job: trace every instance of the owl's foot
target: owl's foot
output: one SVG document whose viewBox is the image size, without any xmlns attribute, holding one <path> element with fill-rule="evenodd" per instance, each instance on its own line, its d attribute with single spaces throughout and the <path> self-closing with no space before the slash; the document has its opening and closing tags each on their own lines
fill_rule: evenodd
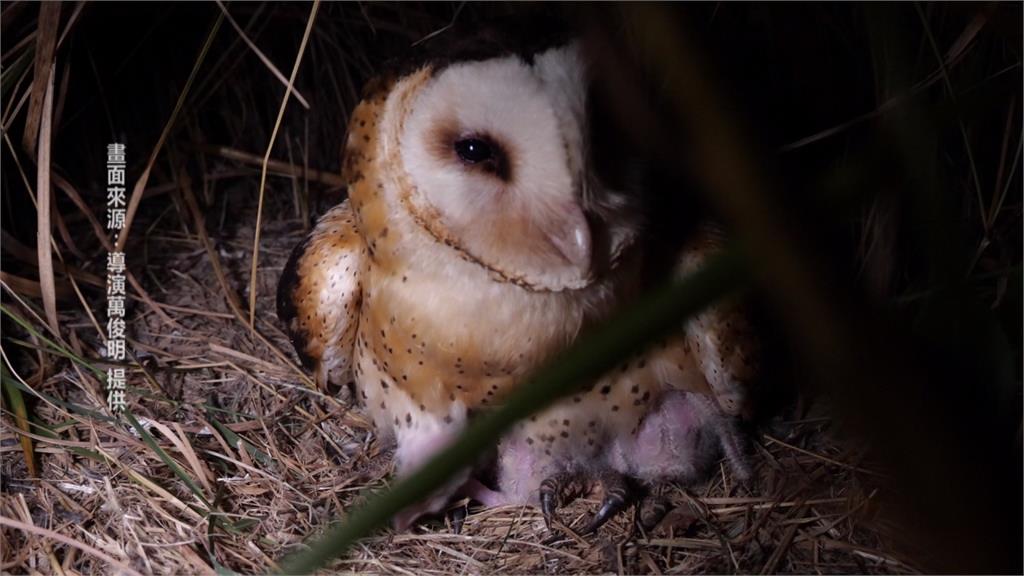
<svg viewBox="0 0 1024 576">
<path fill-rule="evenodd" d="M 583 474 L 571 472 L 560 472 L 544 480 L 540 487 L 541 508 L 547 527 L 551 528 L 552 520 L 557 518 L 557 508 L 565 505 L 589 491 L 589 483 Z M 603 488 L 604 497 L 598 510 L 592 519 L 578 534 L 585 535 L 592 533 L 625 508 L 634 498 L 634 491 L 631 485 L 623 475 L 610 470 L 600 472 L 594 480 Z"/>
<path fill-rule="evenodd" d="M 573 501 L 587 492 L 589 488 L 581 474 L 575 472 L 563 471 L 550 476 L 541 482 L 539 492 L 542 513 L 547 529 L 551 530 L 552 519 L 557 518 L 556 513 L 557 509 Z"/>
</svg>

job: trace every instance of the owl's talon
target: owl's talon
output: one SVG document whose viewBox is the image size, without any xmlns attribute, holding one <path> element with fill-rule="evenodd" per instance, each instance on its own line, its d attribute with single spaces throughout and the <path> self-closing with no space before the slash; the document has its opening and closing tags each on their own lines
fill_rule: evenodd
<svg viewBox="0 0 1024 576">
<path fill-rule="evenodd" d="M 548 477 L 541 482 L 539 493 L 542 513 L 547 529 L 552 530 L 552 521 L 557 519 L 557 509 L 573 500 L 581 495 L 583 489 L 578 475 L 567 471 L 563 471 Z"/>
<path fill-rule="evenodd" d="M 625 502 L 615 498 L 607 498 L 602 502 L 602 506 L 594 516 L 591 521 L 580 533 L 580 535 L 588 535 L 594 532 L 610 519 L 620 512 L 625 506 Z"/>
<path fill-rule="evenodd" d="M 605 496 L 598 511 L 587 526 L 579 533 L 582 535 L 591 534 L 626 507 L 631 498 L 631 490 L 624 477 L 614 473 L 608 473 L 600 480 L 605 492 Z"/>
</svg>

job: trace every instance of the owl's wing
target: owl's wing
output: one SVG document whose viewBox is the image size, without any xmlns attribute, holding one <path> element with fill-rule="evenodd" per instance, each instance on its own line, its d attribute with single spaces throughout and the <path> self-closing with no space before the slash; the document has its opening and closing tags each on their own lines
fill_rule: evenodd
<svg viewBox="0 0 1024 576">
<path fill-rule="evenodd" d="M 346 384 L 351 377 L 353 345 L 357 331 L 365 255 L 364 243 L 358 233 L 348 200 L 326 212 L 306 239 L 295 248 L 284 270 L 278 286 L 277 302 L 278 316 L 285 325 L 295 348 L 306 367 L 314 371 L 318 384 L 322 386 L 329 381 L 336 384 Z"/>
<path fill-rule="evenodd" d="M 726 299 L 706 309 L 692 318 L 687 324 L 683 343 L 692 362 L 702 374 L 721 409 L 727 414 L 734 416 L 750 416 L 751 387 L 757 372 L 760 356 L 760 346 L 753 330 L 747 308 L 742 302 Z M 677 263 L 677 275 L 687 275 L 698 269 L 711 255 L 720 250 L 723 243 L 721 232 L 711 227 L 704 227 L 684 248 Z"/>
</svg>

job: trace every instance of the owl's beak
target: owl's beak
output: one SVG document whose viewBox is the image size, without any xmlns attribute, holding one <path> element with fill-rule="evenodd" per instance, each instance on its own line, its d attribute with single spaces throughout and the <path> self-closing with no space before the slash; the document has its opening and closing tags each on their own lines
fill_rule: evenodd
<svg viewBox="0 0 1024 576">
<path fill-rule="evenodd" d="M 548 232 L 548 240 L 570 267 L 577 272 L 579 278 L 586 278 L 590 275 L 592 252 L 591 232 L 586 218 L 581 208 L 576 205 L 569 205 L 562 215 L 562 221 Z"/>
</svg>

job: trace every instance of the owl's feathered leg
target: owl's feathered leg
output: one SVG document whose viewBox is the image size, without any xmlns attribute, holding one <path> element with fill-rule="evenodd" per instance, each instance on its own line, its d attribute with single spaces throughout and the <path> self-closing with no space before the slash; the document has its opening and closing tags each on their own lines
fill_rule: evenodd
<svg viewBox="0 0 1024 576">
<path fill-rule="evenodd" d="M 706 420 L 716 433 L 723 453 L 737 479 L 741 481 L 747 481 L 752 475 L 746 449 L 747 445 L 746 436 L 741 433 L 736 418 L 727 416 L 714 417 L 719 413 L 712 399 L 694 394 L 692 401 L 697 411 L 704 415 Z"/>
</svg>

